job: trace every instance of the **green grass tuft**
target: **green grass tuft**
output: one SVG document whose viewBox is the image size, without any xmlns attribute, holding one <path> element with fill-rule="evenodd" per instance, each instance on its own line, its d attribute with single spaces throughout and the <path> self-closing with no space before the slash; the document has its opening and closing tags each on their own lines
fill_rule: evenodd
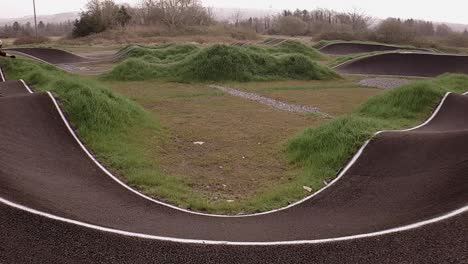
<svg viewBox="0 0 468 264">
<path fill-rule="evenodd" d="M 277 52 L 286 53 L 293 53 L 302 54 L 313 60 L 321 60 L 325 58 L 325 56 L 317 50 L 311 46 L 309 45 L 304 44 L 303 42 L 295 41 L 288 40 L 274 47 L 279 51 Z"/>
<path fill-rule="evenodd" d="M 147 46 L 149 47 L 136 46 L 132 46 L 125 48 L 120 51 L 120 59 L 135 58 L 139 58 L 147 62 L 152 63 L 158 63 L 160 64 L 177 62 L 182 60 L 189 56 L 198 52 L 201 48 L 194 44 L 167 44 L 169 45 Z"/>
</svg>

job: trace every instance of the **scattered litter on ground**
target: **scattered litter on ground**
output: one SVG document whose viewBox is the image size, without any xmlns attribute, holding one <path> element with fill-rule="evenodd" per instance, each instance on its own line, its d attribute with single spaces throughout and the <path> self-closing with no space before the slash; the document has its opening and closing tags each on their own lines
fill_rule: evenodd
<svg viewBox="0 0 468 264">
<path fill-rule="evenodd" d="M 303 189 L 310 193 L 311 191 L 312 193 L 312 188 L 307 186 L 303 186 Z"/>
</svg>

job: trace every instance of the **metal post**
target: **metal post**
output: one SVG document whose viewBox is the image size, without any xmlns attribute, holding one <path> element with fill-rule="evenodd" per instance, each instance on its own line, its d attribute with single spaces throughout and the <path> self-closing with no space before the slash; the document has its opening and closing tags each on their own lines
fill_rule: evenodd
<svg viewBox="0 0 468 264">
<path fill-rule="evenodd" d="M 35 30 L 36 41 L 38 39 L 38 35 L 37 22 L 36 9 L 35 0 L 33 0 L 34 14 Z"/>
</svg>

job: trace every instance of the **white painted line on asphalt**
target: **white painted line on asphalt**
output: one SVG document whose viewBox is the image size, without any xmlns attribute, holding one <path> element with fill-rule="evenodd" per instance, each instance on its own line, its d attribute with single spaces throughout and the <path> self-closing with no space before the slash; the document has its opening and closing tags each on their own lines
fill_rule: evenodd
<svg viewBox="0 0 468 264">
<path fill-rule="evenodd" d="M 6 80 L 5 76 L 4 75 L 3 70 L 0 65 L 0 77 L 2 82 L 5 82 Z"/>
<path fill-rule="evenodd" d="M 91 153 L 84 145 L 74 131 L 65 116 L 54 96 L 49 91 L 48 93 L 61 117 L 65 125 L 78 144 L 90 159 L 106 174 L 119 184 L 128 190 L 141 197 L 154 203 L 180 211 L 187 213 L 204 216 L 211 217 L 236 218 L 259 216 L 273 213 L 285 210 L 298 205 L 318 195 L 339 181 L 359 158 L 372 139 L 366 141 L 335 179 L 321 189 L 309 196 L 303 199 L 284 207 L 273 210 L 260 213 L 241 215 L 227 215 L 209 214 L 192 211 L 159 201 L 141 193 L 127 185 L 115 176 L 102 165 Z M 436 109 L 430 117 L 423 123 L 413 128 L 402 130 L 379 131 L 375 133 L 374 137 L 382 133 L 389 132 L 404 132 L 413 130 L 427 125 L 438 113 L 450 93 L 446 93 Z"/>
<path fill-rule="evenodd" d="M 22 83 L 26 89 L 29 93 L 33 94 L 33 92 L 27 84 L 26 84 L 24 80 L 20 79 L 20 83 L 21 81 Z"/>
<path fill-rule="evenodd" d="M 380 43 L 365 43 L 357 41 L 331 41 L 331 42 L 322 47 L 318 49 L 320 51 L 324 49 L 329 46 L 340 44 L 350 44 L 354 45 L 355 44 L 359 44 L 365 46 L 375 46 L 375 45 L 379 46 L 383 46 L 393 48 L 397 48 L 393 50 L 387 50 L 390 51 L 396 51 L 400 50 L 401 51 L 406 50 L 410 51 L 427 52 L 431 53 L 435 51 L 434 50 L 426 49 L 427 48 L 408 47 L 396 45 Z"/>
<path fill-rule="evenodd" d="M 249 246 L 267 246 L 290 245 L 317 244 L 329 243 L 375 237 L 395 233 L 411 230 L 452 218 L 468 211 L 468 206 L 456 210 L 444 215 L 435 218 L 420 222 L 396 228 L 389 229 L 381 231 L 363 234 L 333 238 L 309 240 L 280 241 L 270 242 L 246 242 L 224 241 L 188 239 L 158 236 L 126 231 L 105 227 L 95 225 L 62 217 L 39 211 L 10 201 L 0 197 L 0 202 L 14 208 L 47 218 L 92 229 L 99 231 L 132 237 L 169 242 L 191 244 L 218 245 Z"/>
</svg>

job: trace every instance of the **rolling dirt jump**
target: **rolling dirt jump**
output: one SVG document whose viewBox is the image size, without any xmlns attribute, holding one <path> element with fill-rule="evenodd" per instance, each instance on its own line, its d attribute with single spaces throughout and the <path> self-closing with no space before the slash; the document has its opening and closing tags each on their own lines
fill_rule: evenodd
<svg viewBox="0 0 468 264">
<path fill-rule="evenodd" d="M 337 66 L 333 69 L 342 74 L 382 75 L 403 76 L 426 77 L 434 77 L 446 73 L 459 73 L 468 74 L 468 56 L 443 54 L 423 53 L 387 53 L 369 56 L 356 59 Z"/>
<path fill-rule="evenodd" d="M 332 43 L 322 47 L 319 51 L 326 54 L 335 55 L 343 55 L 363 53 L 389 51 L 402 50 L 425 51 L 430 51 L 426 49 L 412 48 L 381 44 L 362 43 L 342 42 L 338 42 L 336 43 Z"/>
<path fill-rule="evenodd" d="M 219 216 L 190 212 L 146 197 L 125 185 L 97 162 L 81 143 L 69 125 L 54 97 L 48 93 L 33 93 L 22 81 L 9 81 L 0 87 L 4 95 L 0 101 L 0 259 L 8 263 L 303 263 L 463 263 L 467 261 L 468 235 L 468 120 L 468 96 L 447 94 L 429 121 L 413 130 L 382 132 L 366 143 L 335 180 L 322 190 L 302 201 L 279 210 L 248 216 Z"/>
</svg>

